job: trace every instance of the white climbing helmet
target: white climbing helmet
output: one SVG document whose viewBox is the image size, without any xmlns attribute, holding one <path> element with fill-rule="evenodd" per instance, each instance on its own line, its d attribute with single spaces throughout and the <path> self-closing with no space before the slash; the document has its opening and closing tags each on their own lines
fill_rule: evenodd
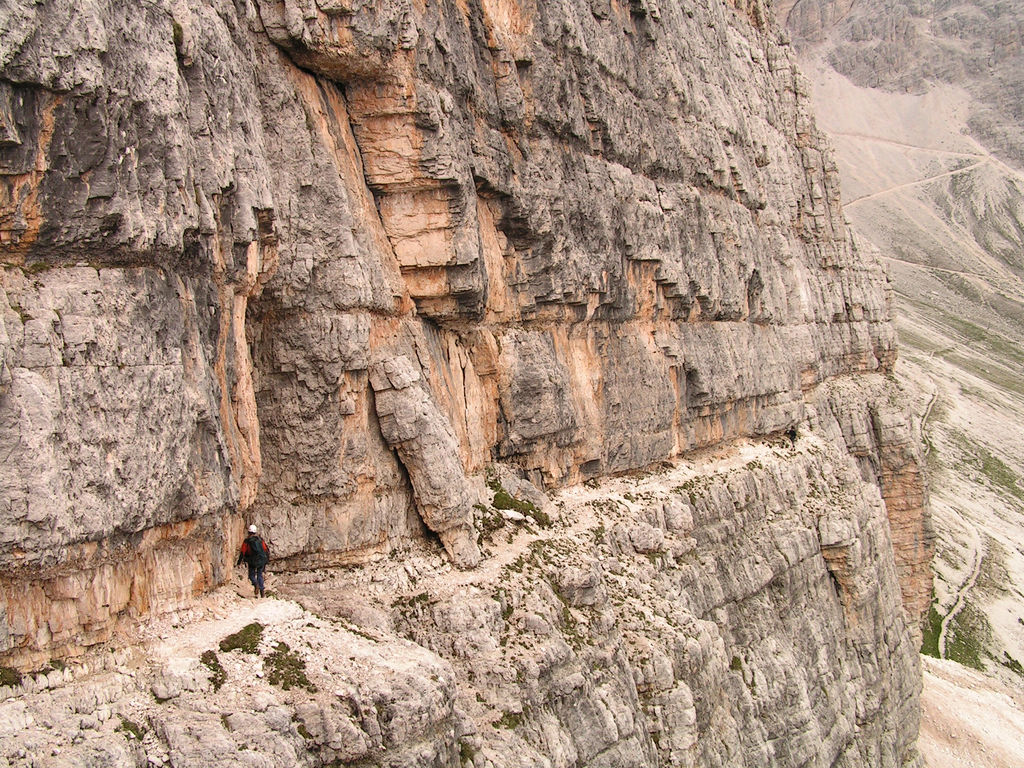
<svg viewBox="0 0 1024 768">
<path fill-rule="evenodd" d="M 257 532 L 257 528 L 254 523 L 248 527 L 249 534 L 250 533 L 255 533 Z"/>
</svg>

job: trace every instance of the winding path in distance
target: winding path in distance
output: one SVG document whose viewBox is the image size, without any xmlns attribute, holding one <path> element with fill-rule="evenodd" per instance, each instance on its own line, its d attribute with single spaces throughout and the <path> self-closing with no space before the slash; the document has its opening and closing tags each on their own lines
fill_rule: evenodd
<svg viewBox="0 0 1024 768">
<path fill-rule="evenodd" d="M 868 134 L 853 132 L 830 131 L 829 135 L 854 138 L 897 147 L 919 151 L 950 156 L 981 159 L 989 157 L 986 152 L 963 152 L 930 147 L 926 147 Z"/>
<path fill-rule="evenodd" d="M 974 525 L 961 515 L 961 520 L 969 529 L 975 541 L 972 553 L 974 558 L 971 573 L 958 589 L 956 594 L 956 598 L 950 610 L 941 620 L 938 638 L 938 652 L 940 658 L 946 658 L 946 644 L 949 624 L 963 608 L 966 602 L 966 595 L 975 585 L 980 574 L 981 564 L 985 554 L 984 547 L 977 529 Z"/>
<path fill-rule="evenodd" d="M 993 279 L 1000 277 L 997 275 L 984 275 L 976 272 L 957 270 L 939 267 L 924 263 L 911 261 L 882 254 L 882 258 L 886 260 L 920 268 L 926 270 L 936 271 L 949 274 L 967 277 L 973 277 L 985 280 Z"/>
<path fill-rule="evenodd" d="M 967 172 L 989 162 L 989 158 L 983 158 L 966 166 L 938 174 L 925 178 L 904 183 L 856 198 L 842 204 L 845 208 L 867 200 L 871 199 L 903 189 L 926 184 L 936 180 Z"/>
<path fill-rule="evenodd" d="M 829 136 L 853 138 L 880 144 L 888 145 L 911 150 L 955 157 L 973 158 L 986 160 L 1000 168 L 1009 175 L 1018 178 L 1022 178 L 1022 171 L 994 155 L 972 138 L 970 142 L 977 146 L 978 152 L 965 152 L 922 146 L 878 136 L 856 132 L 828 131 Z"/>
</svg>

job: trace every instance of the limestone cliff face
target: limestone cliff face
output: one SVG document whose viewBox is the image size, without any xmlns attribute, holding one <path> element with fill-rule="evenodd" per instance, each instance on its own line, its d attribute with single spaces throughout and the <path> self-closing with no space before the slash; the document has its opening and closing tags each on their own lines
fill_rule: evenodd
<svg viewBox="0 0 1024 768">
<path fill-rule="evenodd" d="M 858 461 L 843 448 L 832 406 L 817 399 L 809 404 L 809 430 L 796 440 L 743 441 L 652 472 L 564 489 L 546 507 L 559 521 L 545 528 L 492 519 L 481 541 L 486 558 L 479 568 L 455 573 L 435 545 L 354 568 L 277 575 L 276 600 L 226 600 L 222 592 L 153 626 L 148 644 L 117 653 L 91 653 L 59 670 L 35 675 L 9 700 L 0 688 L 0 738 L 32 755 L 59 752 L 64 764 L 127 768 L 149 762 L 182 766 L 232 765 L 243 755 L 266 766 L 368 765 L 446 768 L 536 766 L 912 766 L 918 692 L 917 646 L 905 628 L 883 500 L 874 481 L 862 478 Z M 262 656 L 282 641 L 303 658 L 309 687 L 283 690 L 256 675 L 272 668 L 258 656 L 216 649 L 218 640 L 254 619 L 265 625 Z M 885 379 L 873 374 L 841 397 L 848 406 L 885 392 Z M 227 678 L 219 688 L 199 656 L 213 649 Z M 118 732 L 119 713 L 147 731 L 139 745 Z"/>
<path fill-rule="evenodd" d="M 481 562 L 477 527 L 485 467 L 499 461 L 539 487 L 570 485 L 733 441 L 810 428 L 845 458 L 860 457 L 863 480 L 906 500 L 895 562 L 879 504 L 811 513 L 789 557 L 743 589 L 751 600 L 809 557 L 818 576 L 833 572 L 842 612 L 819 620 L 840 646 L 862 648 L 872 676 L 834 674 L 821 713 L 857 710 L 822 751 L 819 730 L 807 731 L 784 764 L 879 754 L 878 765 L 896 765 L 912 756 L 915 656 L 899 651 L 886 689 L 883 645 L 912 647 L 894 576 L 912 596 L 927 564 L 922 488 L 910 433 L 900 430 L 884 382 L 854 401 L 835 394 L 864 375 L 888 372 L 895 355 L 885 278 L 875 258 L 857 252 L 841 216 L 835 167 L 808 111 L 805 87 L 763 3 L 545 2 L 364 3 L 341 0 L 171 0 L 153 3 L 53 1 L 7 5 L 0 48 L 0 448 L 0 568 L 0 652 L 22 666 L 101 642 L 125 619 L 174 607 L 223 580 L 246 520 L 268 530 L 281 569 L 364 562 L 435 533 L 459 567 Z M 808 715 L 798 706 L 774 724 L 748 711 L 730 729 L 763 723 L 748 751 L 754 761 Z M 685 609 L 731 635 L 742 630 L 718 614 L 738 593 Z M 727 572 L 733 523 L 712 524 L 707 553 Z M 648 763 L 668 755 L 639 725 L 634 746 Z M 699 710 L 678 748 L 693 750 L 712 722 Z M 787 507 L 785 482 L 754 492 L 766 509 Z M 635 668 L 619 657 L 616 678 L 635 710 Z M 813 629 L 775 625 L 755 630 L 780 639 Z M 713 521 L 732 507 L 724 495 L 706 508 Z M 743 708 L 729 684 L 720 690 L 721 706 Z M 885 702 L 853 704 L 881 685 Z M 693 588 L 684 578 L 664 594 L 680 596 Z M 794 678 L 792 695 L 812 695 Z M 715 592 L 711 571 L 697 580 Z"/>
</svg>

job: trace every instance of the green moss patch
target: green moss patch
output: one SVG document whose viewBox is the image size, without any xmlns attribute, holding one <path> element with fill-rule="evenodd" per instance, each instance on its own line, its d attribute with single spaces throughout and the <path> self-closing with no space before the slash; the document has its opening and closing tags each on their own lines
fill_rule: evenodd
<svg viewBox="0 0 1024 768">
<path fill-rule="evenodd" d="M 13 687 L 20 685 L 22 678 L 22 673 L 12 667 L 0 667 L 0 687 L 7 686 Z"/>
<path fill-rule="evenodd" d="M 221 664 L 216 654 L 213 650 L 206 650 L 200 657 L 200 662 L 208 668 L 211 672 L 210 681 L 213 686 L 215 691 L 219 690 L 227 679 L 227 675 L 226 671 Z"/>
<path fill-rule="evenodd" d="M 60 659 L 53 659 L 38 670 L 34 670 L 31 674 L 35 675 L 38 674 L 47 674 L 53 671 L 63 671 L 66 667 L 66 663 Z"/>
<path fill-rule="evenodd" d="M 940 658 L 939 649 L 939 636 L 941 631 L 942 617 L 937 610 L 934 599 L 929 608 L 927 623 L 923 630 L 923 634 L 922 645 L 920 651 L 923 654 L 936 658 Z"/>
<path fill-rule="evenodd" d="M 117 714 L 120 720 L 120 724 L 115 729 L 115 731 L 123 733 L 129 741 L 134 740 L 141 741 L 145 734 L 145 728 L 121 714 Z"/>
<path fill-rule="evenodd" d="M 520 726 L 523 723 L 524 713 L 504 712 L 501 718 L 497 721 L 496 726 L 501 728 L 510 729 L 514 729 Z"/>
<path fill-rule="evenodd" d="M 962 459 L 962 464 L 979 472 L 988 480 L 992 488 L 1001 492 L 1017 503 L 1018 508 L 1024 500 L 1024 486 L 1016 472 L 986 448 L 973 441 L 965 434 L 957 431 L 952 434 L 953 439 L 963 454 Z"/>
<path fill-rule="evenodd" d="M 1018 675 L 1024 677 L 1024 666 L 1009 654 L 1004 651 L 1003 658 L 1000 662 L 1003 666 L 1009 669 Z"/>
<path fill-rule="evenodd" d="M 542 528 L 548 528 L 553 524 L 549 515 L 540 509 L 534 503 L 514 497 L 504 488 L 495 476 L 489 474 L 487 482 L 489 488 L 493 493 L 492 505 L 495 510 L 513 510 L 531 519 Z"/>
<path fill-rule="evenodd" d="M 946 649 L 946 658 L 981 671 L 986 669 L 982 658 L 986 655 L 985 650 L 991 639 L 991 627 L 984 613 L 968 601 L 948 625 L 948 631 Z"/>
<path fill-rule="evenodd" d="M 266 672 L 268 682 L 285 690 L 295 687 L 303 688 L 312 693 L 316 692 L 317 688 L 308 678 L 305 671 L 305 661 L 284 642 L 278 642 L 270 653 L 264 658 L 264 668 Z"/>
<path fill-rule="evenodd" d="M 229 652 L 235 650 L 240 650 L 246 653 L 255 654 L 262 636 L 264 626 L 258 623 L 251 623 L 237 632 L 226 637 L 220 641 L 219 647 L 222 652 Z"/>
</svg>

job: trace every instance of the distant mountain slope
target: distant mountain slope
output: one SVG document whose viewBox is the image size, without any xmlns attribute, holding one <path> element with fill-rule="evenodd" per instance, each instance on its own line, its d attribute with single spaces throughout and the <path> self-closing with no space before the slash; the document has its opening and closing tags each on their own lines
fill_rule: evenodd
<svg viewBox="0 0 1024 768">
<path fill-rule="evenodd" d="M 781 4 L 778 11 L 800 45 L 824 45 L 829 65 L 856 84 L 890 91 L 923 92 L 940 82 L 965 87 L 975 102 L 969 118 L 970 131 L 996 154 L 1021 168 L 1024 162 L 1024 4 L 995 0 L 942 1 L 902 0 L 801 0 Z"/>
<path fill-rule="evenodd" d="M 929 441 L 932 500 L 938 536 L 933 633 L 925 648 L 1021 682 L 1024 652 L 1024 439 L 1024 159 L 1024 4 L 981 0 L 969 2 L 924 2 L 799 0 L 776 7 L 800 48 L 821 125 L 832 135 L 841 172 L 844 209 L 860 238 L 877 246 L 887 261 L 896 292 L 902 363 L 897 370 L 908 385 L 918 388 Z"/>
</svg>

